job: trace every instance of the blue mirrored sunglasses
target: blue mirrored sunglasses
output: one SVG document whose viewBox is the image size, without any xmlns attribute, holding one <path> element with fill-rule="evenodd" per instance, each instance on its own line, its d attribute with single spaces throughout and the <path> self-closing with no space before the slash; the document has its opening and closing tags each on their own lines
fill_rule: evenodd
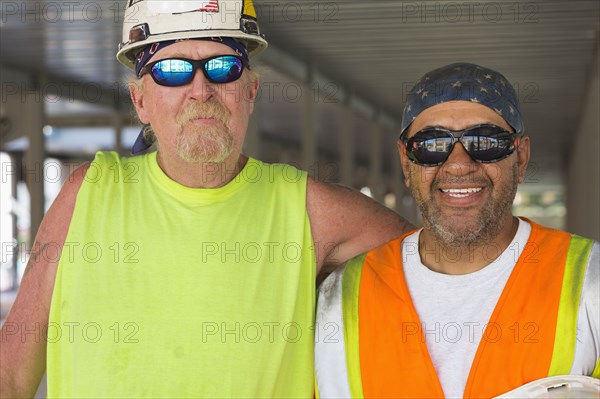
<svg viewBox="0 0 600 399">
<path fill-rule="evenodd" d="M 158 85 L 173 87 L 182 86 L 187 84 L 193 80 L 197 69 L 201 69 L 204 75 L 209 82 L 218 84 L 229 83 L 238 80 L 241 76 L 246 63 L 242 57 L 235 55 L 219 55 L 199 60 L 195 60 L 180 58 L 171 58 L 159 60 L 149 63 L 141 70 L 140 77 L 148 73 Z"/>
</svg>

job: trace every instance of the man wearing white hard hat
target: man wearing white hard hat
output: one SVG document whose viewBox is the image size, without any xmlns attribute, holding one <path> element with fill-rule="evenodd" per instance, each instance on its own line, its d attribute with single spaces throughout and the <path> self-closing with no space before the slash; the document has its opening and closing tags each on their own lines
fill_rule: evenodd
<svg viewBox="0 0 600 399">
<path fill-rule="evenodd" d="M 268 45 L 260 33 L 252 1 L 186 1 L 128 0 L 123 40 L 116 58 L 137 74 L 130 84 L 133 103 L 144 128 L 134 147 L 134 157 L 122 157 L 110 152 L 99 152 L 92 163 L 77 170 L 67 182 L 41 225 L 18 297 L 2 329 L 1 397 L 32 397 L 46 369 L 49 397 L 139 398 L 176 397 L 312 397 L 315 278 L 325 263 L 342 262 L 398 235 L 408 228 L 402 218 L 355 191 L 315 181 L 299 170 L 287 165 L 268 165 L 240 153 L 259 84 L 249 60 Z M 37 327 L 44 331 L 43 339 L 28 333 Z"/>
</svg>

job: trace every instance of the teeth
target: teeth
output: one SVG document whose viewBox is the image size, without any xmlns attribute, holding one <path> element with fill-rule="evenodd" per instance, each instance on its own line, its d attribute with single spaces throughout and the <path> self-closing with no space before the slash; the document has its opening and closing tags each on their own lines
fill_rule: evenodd
<svg viewBox="0 0 600 399">
<path fill-rule="evenodd" d="M 464 188 L 462 189 L 441 189 L 442 192 L 452 197 L 461 198 L 466 197 L 470 194 L 474 193 L 479 192 L 483 189 L 481 188 Z"/>
</svg>

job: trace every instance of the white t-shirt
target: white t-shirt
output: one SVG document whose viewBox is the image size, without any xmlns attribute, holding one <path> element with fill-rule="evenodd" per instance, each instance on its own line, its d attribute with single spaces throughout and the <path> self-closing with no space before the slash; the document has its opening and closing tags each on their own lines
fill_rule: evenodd
<svg viewBox="0 0 600 399">
<path fill-rule="evenodd" d="M 462 398 L 473 359 L 486 326 L 509 277 L 530 235 L 531 227 L 529 223 L 520 219 L 518 230 L 509 246 L 500 254 L 496 248 L 490 247 L 488 254 L 493 261 L 481 270 L 464 275 L 450 275 L 434 272 L 421 263 L 418 248 L 420 230 L 403 239 L 403 266 L 410 294 L 420 319 L 428 350 L 445 394 L 446 398 Z M 589 368 L 593 369 L 598 357 L 598 331 L 593 332 L 598 321 L 589 320 L 590 327 L 581 332 L 579 327 L 587 323 L 578 323 L 577 339 L 589 342 L 590 351 L 577 351 L 575 364 L 572 371 L 578 374 L 585 374 Z M 517 334 L 517 331 L 502 331 L 502 334 Z M 585 311 L 581 305 L 579 315 L 585 317 Z M 438 255 L 451 257 L 452 253 Z M 597 253 L 598 249 L 597 242 L 594 246 Z"/>
</svg>

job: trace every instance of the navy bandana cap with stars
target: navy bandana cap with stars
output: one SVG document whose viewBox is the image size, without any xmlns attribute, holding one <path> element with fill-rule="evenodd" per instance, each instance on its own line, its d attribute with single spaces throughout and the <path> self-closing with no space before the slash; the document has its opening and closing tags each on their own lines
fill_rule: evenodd
<svg viewBox="0 0 600 399">
<path fill-rule="evenodd" d="M 513 87 L 503 75 L 491 69 L 468 63 L 455 63 L 440 68 L 427 73 L 416 83 L 407 96 L 406 102 L 403 113 L 401 128 L 401 135 L 405 132 L 416 117 L 426 109 L 440 103 L 452 101 L 467 101 L 479 103 L 491 109 L 504 118 L 517 134 L 522 134 L 524 130 L 521 109 L 517 95 Z"/>
</svg>

